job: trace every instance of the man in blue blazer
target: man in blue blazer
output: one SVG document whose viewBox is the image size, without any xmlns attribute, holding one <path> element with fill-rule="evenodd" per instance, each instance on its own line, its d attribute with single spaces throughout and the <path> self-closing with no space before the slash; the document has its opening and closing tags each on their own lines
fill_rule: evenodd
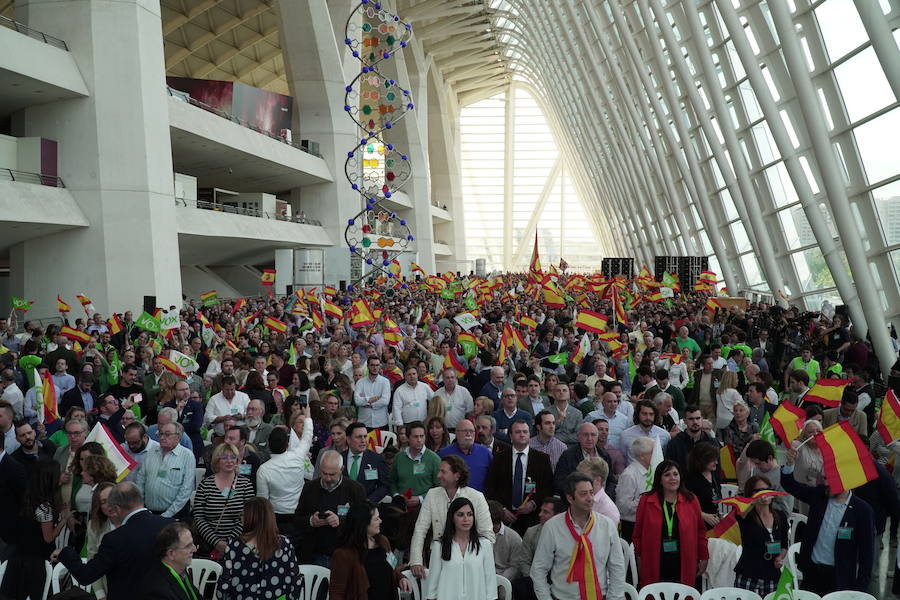
<svg viewBox="0 0 900 600">
<path fill-rule="evenodd" d="M 872 508 L 859 496 L 848 490 L 833 494 L 828 485 L 809 486 L 796 481 L 793 476 L 794 464 L 798 451 L 792 448 L 787 450 L 787 464 L 782 468 L 781 483 L 786 491 L 809 505 L 808 526 L 804 528 L 798 560 L 798 566 L 803 575 L 801 588 L 823 596 L 833 591 L 844 590 L 866 591 L 872 576 L 875 534 L 874 515 Z"/>
<path fill-rule="evenodd" d="M 83 563 L 77 551 L 70 547 L 54 551 L 51 560 L 63 564 L 79 584 L 86 585 L 92 583 L 101 577 L 107 576 L 108 600 L 132 600 L 135 595 L 135 585 L 142 580 L 148 569 L 159 560 L 155 547 L 157 536 L 164 527 L 173 522 L 171 519 L 155 515 L 145 508 L 141 494 L 136 485 L 130 482 L 124 482 L 117 485 L 110 493 L 108 503 L 116 513 L 113 521 L 119 523 L 118 527 L 103 537 L 97 553 L 89 562 Z"/>
<path fill-rule="evenodd" d="M 348 450 L 342 453 L 344 460 L 344 471 L 350 479 L 362 485 L 369 500 L 377 504 L 381 502 L 389 493 L 389 471 L 381 455 L 366 448 L 367 442 L 367 428 L 362 422 L 356 422 L 348 425 L 347 432 Z"/>
</svg>

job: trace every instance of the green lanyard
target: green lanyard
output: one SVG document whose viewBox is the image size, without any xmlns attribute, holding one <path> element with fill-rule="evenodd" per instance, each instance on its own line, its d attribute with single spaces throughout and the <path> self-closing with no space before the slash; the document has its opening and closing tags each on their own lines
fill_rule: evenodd
<svg viewBox="0 0 900 600">
<path fill-rule="evenodd" d="M 669 504 L 665 500 L 663 503 L 663 511 L 667 529 L 668 536 L 671 540 L 673 533 L 673 527 L 675 512 L 675 506 L 677 503 L 677 499 L 675 504 L 673 502 L 672 508 L 672 512 L 670 513 L 668 508 Z"/>
<path fill-rule="evenodd" d="M 171 574 L 178 582 L 180 586 L 186 597 L 192 600 L 198 600 L 193 590 L 192 586 L 186 585 L 182 577 L 177 574 L 168 564 L 162 563 L 168 570 Z"/>
</svg>

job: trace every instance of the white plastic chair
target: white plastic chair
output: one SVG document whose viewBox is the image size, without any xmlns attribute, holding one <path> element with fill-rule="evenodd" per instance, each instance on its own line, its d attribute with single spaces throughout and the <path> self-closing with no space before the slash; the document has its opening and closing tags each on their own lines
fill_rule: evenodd
<svg viewBox="0 0 900 600">
<path fill-rule="evenodd" d="M 512 600 L 512 587 L 511 583 L 508 579 L 503 576 L 498 574 L 496 578 L 498 590 L 498 600 Z"/>
<path fill-rule="evenodd" d="M 837 591 L 829 593 L 822 597 L 822 600 L 877 600 L 876 597 L 867 593 L 854 591 L 845 590 L 843 591 Z"/>
<path fill-rule="evenodd" d="M 199 467 L 195 467 L 195 491 L 199 486 L 199 485 L 205 476 L 205 468 Z"/>
<path fill-rule="evenodd" d="M 789 519 L 789 546 L 794 544 L 796 541 L 797 530 L 800 523 L 807 523 L 807 516 L 799 513 L 792 513 Z"/>
<path fill-rule="evenodd" d="M 421 600 L 423 580 L 417 579 L 408 568 L 407 570 L 402 571 L 401 575 L 409 582 L 411 589 L 413 600 Z"/>
<path fill-rule="evenodd" d="M 754 592 L 738 588 L 730 587 L 721 587 L 708 590 L 701 595 L 699 600 L 763 600 L 760 596 Z"/>
<path fill-rule="evenodd" d="M 626 583 L 628 580 L 629 573 L 631 576 L 630 580 L 633 585 L 637 585 L 639 581 L 635 553 L 633 545 L 620 537 L 620 539 L 626 570 Z"/>
<path fill-rule="evenodd" d="M 60 550 L 67 546 L 70 538 L 71 532 L 69 528 L 65 527 L 54 540 L 56 550 Z"/>
<path fill-rule="evenodd" d="M 316 600 L 319 596 L 319 590 L 324 585 L 327 592 L 330 570 L 321 566 L 313 565 L 299 565 L 299 573 L 301 576 L 299 600 Z"/>
<path fill-rule="evenodd" d="M 449 440 L 451 444 L 455 441 L 456 437 L 455 433 L 453 432 L 448 432 L 448 434 Z"/>
<path fill-rule="evenodd" d="M 199 559 L 195 558 L 187 568 L 188 573 L 194 586 L 200 591 L 201 595 L 206 595 L 206 587 L 211 584 L 213 588 L 211 597 L 215 597 L 215 590 L 223 569 L 222 565 L 214 561 L 205 559 Z"/>
<path fill-rule="evenodd" d="M 797 565 L 797 560 L 800 550 L 801 544 L 798 542 L 790 545 L 787 553 L 785 562 L 794 579 L 794 587 L 799 589 L 799 585 L 802 580 L 802 574 Z"/>
<path fill-rule="evenodd" d="M 1 562 L 0 563 L 0 584 L 2 584 L 6 569 L 7 569 L 7 561 L 3 561 Z"/>
<path fill-rule="evenodd" d="M 50 594 L 54 568 L 49 561 L 45 561 L 45 583 L 41 600 L 48 598 Z"/>
<path fill-rule="evenodd" d="M 738 495 L 739 490 L 737 485 L 731 484 L 721 484 L 722 499 L 729 498 Z"/>
<path fill-rule="evenodd" d="M 700 596 L 700 592 L 690 586 L 678 583 L 666 582 L 661 582 L 643 586 L 639 591 L 639 600 L 646 600 L 650 599 L 659 600 L 698 600 Z"/>
<path fill-rule="evenodd" d="M 801 590 L 791 590 L 793 600 L 823 600 L 819 595 L 809 591 Z M 775 600 L 775 596 L 776 592 L 772 592 L 765 597 L 764 600 Z"/>
<path fill-rule="evenodd" d="M 380 434 L 382 445 L 375 447 L 376 452 L 380 454 L 383 452 L 384 448 L 390 445 L 397 446 L 397 434 L 393 432 L 387 431 L 382 430 Z"/>
<path fill-rule="evenodd" d="M 636 588 L 632 585 L 626 582 L 624 585 L 624 592 L 625 600 L 638 600 L 639 594 Z"/>
<path fill-rule="evenodd" d="M 52 568 L 51 583 L 51 593 L 55 595 L 62 591 L 62 581 L 68 573 L 67 568 L 62 563 L 58 563 Z M 76 587 L 85 591 L 91 592 L 91 584 L 84 585 L 80 584 L 72 577 L 71 579 L 72 587 Z M 83 563 L 87 562 L 87 558 L 82 558 Z"/>
</svg>

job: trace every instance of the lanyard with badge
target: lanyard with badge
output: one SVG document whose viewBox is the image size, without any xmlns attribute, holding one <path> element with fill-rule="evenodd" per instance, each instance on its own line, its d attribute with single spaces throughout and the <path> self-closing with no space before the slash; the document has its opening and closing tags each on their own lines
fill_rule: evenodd
<svg viewBox="0 0 900 600">
<path fill-rule="evenodd" d="M 670 503 L 663 501 L 663 511 L 666 527 L 667 536 L 663 541 L 663 552 L 667 553 L 676 552 L 678 551 L 678 540 L 673 538 L 673 531 L 677 500 L 676 502 L 671 504 L 672 508 L 670 513 L 669 507 Z"/>
<path fill-rule="evenodd" d="M 757 519 L 766 531 L 768 539 L 765 545 L 764 561 L 772 560 L 781 554 L 781 542 L 774 539 L 775 532 L 777 534 L 777 525 L 778 527 L 777 517 L 773 519 L 773 525 L 771 529 L 765 527 L 760 516 L 757 513 Z"/>
<path fill-rule="evenodd" d="M 163 564 L 178 583 L 181 589 L 184 593 L 186 598 L 188 598 L 191 600 L 198 600 L 196 595 L 192 587 L 188 585 L 186 585 L 184 579 L 176 573 L 172 567 L 164 563 Z"/>
</svg>

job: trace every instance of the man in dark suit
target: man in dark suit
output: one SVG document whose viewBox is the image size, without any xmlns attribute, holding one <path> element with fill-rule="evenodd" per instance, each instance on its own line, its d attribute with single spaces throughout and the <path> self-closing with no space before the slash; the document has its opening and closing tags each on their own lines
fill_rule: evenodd
<svg viewBox="0 0 900 600">
<path fill-rule="evenodd" d="M 615 488 L 616 482 L 613 476 L 612 460 L 608 453 L 598 447 L 599 433 L 596 426 L 591 423 L 582 423 L 577 430 L 578 445 L 572 447 L 562 454 L 557 462 L 554 477 L 554 487 L 560 495 L 563 495 L 566 476 L 576 470 L 581 461 L 587 458 L 599 457 L 604 459 L 609 467 L 610 474 L 605 485 L 605 490 L 611 499 L 615 500 Z"/>
<path fill-rule="evenodd" d="M 720 369 L 713 369 L 713 356 L 705 355 L 698 360 L 702 368 L 694 374 L 694 385 L 685 399 L 687 404 L 699 406 L 705 418 L 715 421 L 716 390 L 723 373 Z"/>
<path fill-rule="evenodd" d="M 504 440 L 499 439 L 496 429 L 496 419 L 491 415 L 482 415 L 477 418 L 475 423 L 477 434 L 477 439 L 479 444 L 488 448 L 494 457 L 501 452 L 510 448 L 510 444 L 507 442 L 508 436 L 504 435 Z"/>
<path fill-rule="evenodd" d="M 130 600 L 134 598 L 134 585 L 142 579 L 150 565 L 158 560 L 155 548 L 157 534 L 173 520 L 155 515 L 145 508 L 141 494 L 136 485 L 130 482 L 117 484 L 108 497 L 108 505 L 114 512 L 113 522 L 118 524 L 117 528 L 103 537 L 97 553 L 89 562 L 83 563 L 76 549 L 69 547 L 54 551 L 51 557 L 52 562 L 61 562 L 81 585 L 89 584 L 104 576 L 107 580 L 108 600 Z"/>
<path fill-rule="evenodd" d="M 59 406 L 59 412 L 60 416 L 65 416 L 69 409 L 75 406 L 83 408 L 88 412 L 97 408 L 97 394 L 93 387 L 95 382 L 93 374 L 89 373 L 81 373 L 77 385 L 73 388 L 67 391 L 62 395 Z"/>
<path fill-rule="evenodd" d="M 548 455 L 529 447 L 530 429 L 525 421 L 515 421 L 510 426 L 510 435 L 512 446 L 496 454 L 489 469 L 485 486 L 485 497 L 490 500 L 496 500 L 503 505 L 503 521 L 521 535 L 538 521 L 538 509 L 546 496 L 552 494 L 553 480 L 553 471 Z"/>
<path fill-rule="evenodd" d="M 378 505 L 389 493 L 389 471 L 381 455 L 367 449 L 367 428 L 362 422 L 355 422 L 348 426 L 347 430 L 348 450 L 342 453 L 344 464 L 344 473 L 352 480 L 363 486 L 367 498 Z"/>
<path fill-rule="evenodd" d="M 0 521 L 0 560 L 6 560 L 13 553 L 19 521 L 15 516 L 19 515 L 27 480 L 27 472 L 24 466 L 0 448 L 0 515 L 5 515 Z"/>
<path fill-rule="evenodd" d="M 787 449 L 787 461 L 781 472 L 781 483 L 786 491 L 809 505 L 808 523 L 817 525 L 803 528 L 800 551 L 797 564 L 804 575 L 801 588 L 824 596 L 834 591 L 845 590 L 866 591 L 872 576 L 874 560 L 875 532 L 874 514 L 870 505 L 858 495 L 845 490 L 835 494 L 829 485 L 810 486 L 795 481 L 793 473 L 797 449 Z"/>
<path fill-rule="evenodd" d="M 148 566 L 147 572 L 140 586 L 139 599 L 148 600 L 195 600 L 202 597 L 186 571 L 192 560 L 196 547 L 190 528 L 182 522 L 175 522 L 164 527 L 156 538 L 155 551 L 159 559 Z"/>
</svg>

